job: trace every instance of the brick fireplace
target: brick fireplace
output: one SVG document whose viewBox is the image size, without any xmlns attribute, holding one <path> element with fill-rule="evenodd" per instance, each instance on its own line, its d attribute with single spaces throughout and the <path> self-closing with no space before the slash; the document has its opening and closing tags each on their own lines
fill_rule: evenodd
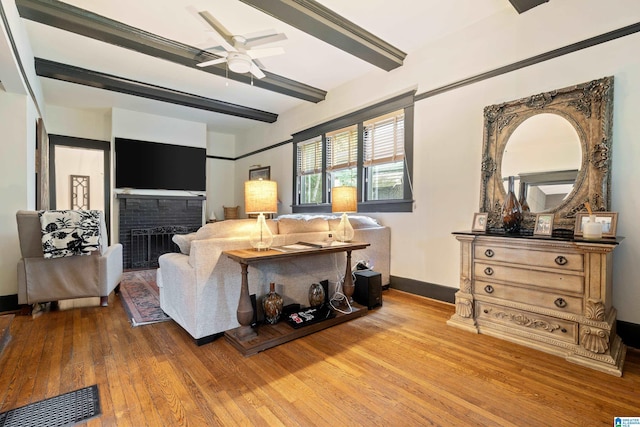
<svg viewBox="0 0 640 427">
<path fill-rule="evenodd" d="M 185 234 L 195 231 L 202 225 L 204 196 L 168 196 L 146 195 L 118 194 L 119 206 L 119 241 L 123 246 L 123 265 L 125 269 L 154 268 L 158 266 L 158 257 L 164 253 L 179 251 L 178 247 L 170 240 L 174 234 Z"/>
</svg>

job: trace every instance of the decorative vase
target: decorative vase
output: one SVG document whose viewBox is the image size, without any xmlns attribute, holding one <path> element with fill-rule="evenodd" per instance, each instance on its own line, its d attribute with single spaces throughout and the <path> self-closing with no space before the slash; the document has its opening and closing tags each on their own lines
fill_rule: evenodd
<svg viewBox="0 0 640 427">
<path fill-rule="evenodd" d="M 602 239 L 602 224 L 596 221 L 596 215 L 589 215 L 589 222 L 584 223 L 583 230 L 583 238 L 588 239 Z"/>
<path fill-rule="evenodd" d="M 529 212 L 530 208 L 527 202 L 527 195 L 526 184 L 522 182 L 520 182 L 519 201 L 519 202 L 521 206 L 522 212 Z"/>
<path fill-rule="evenodd" d="M 522 208 L 514 192 L 514 177 L 509 175 L 508 182 L 508 190 L 501 211 L 504 230 L 508 233 L 515 233 L 519 231 L 523 217 L 522 212 Z"/>
<path fill-rule="evenodd" d="M 309 303 L 311 307 L 316 307 L 322 305 L 325 301 L 325 291 L 323 286 L 319 283 L 314 283 L 310 286 L 308 295 L 309 299 Z"/>
<path fill-rule="evenodd" d="M 280 319 L 282 313 L 283 307 L 283 299 L 280 295 L 275 292 L 275 283 L 271 282 L 270 285 L 270 290 L 268 294 L 264 298 L 262 303 L 265 318 L 265 322 L 269 324 L 276 324 Z"/>
</svg>

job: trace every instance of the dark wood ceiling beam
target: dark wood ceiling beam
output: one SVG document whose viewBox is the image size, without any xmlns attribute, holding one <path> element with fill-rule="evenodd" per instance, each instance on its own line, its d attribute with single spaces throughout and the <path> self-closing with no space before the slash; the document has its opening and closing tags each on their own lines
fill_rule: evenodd
<svg viewBox="0 0 640 427">
<path fill-rule="evenodd" d="M 313 0 L 241 0 L 241 1 L 294 27 L 384 70 L 389 71 L 403 65 L 406 53 L 386 42 Z"/>
<path fill-rule="evenodd" d="M 549 1 L 550 0 L 508 0 L 520 15 L 521 14 L 533 8 Z"/>
<path fill-rule="evenodd" d="M 229 78 L 247 84 L 253 84 L 250 76 L 231 72 L 227 73 L 226 66 L 221 64 L 203 68 L 195 67 L 200 62 L 218 58 L 218 56 L 200 49 L 150 33 L 77 7 L 55 0 L 15 0 L 20 17 L 104 42 L 163 59 L 205 72 Z M 325 100 L 326 91 L 265 71 L 266 78 L 253 80 L 254 86 L 307 101 L 316 103 Z"/>
<path fill-rule="evenodd" d="M 40 58 L 35 58 L 35 64 L 36 74 L 39 76 L 92 87 L 141 97 L 203 110 L 269 123 L 275 122 L 279 118 L 277 114 L 251 108 L 218 100 L 208 98 L 142 82 L 56 62 Z"/>
</svg>

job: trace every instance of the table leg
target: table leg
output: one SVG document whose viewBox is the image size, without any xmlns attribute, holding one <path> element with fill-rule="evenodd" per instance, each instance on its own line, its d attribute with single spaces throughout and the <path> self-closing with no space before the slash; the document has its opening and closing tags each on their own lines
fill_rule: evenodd
<svg viewBox="0 0 640 427">
<path fill-rule="evenodd" d="M 237 314 L 237 319 L 241 326 L 234 332 L 237 339 L 241 341 L 247 341 L 257 336 L 257 332 L 250 326 L 254 316 L 253 308 L 249 294 L 248 283 L 248 264 L 241 263 L 242 272 L 241 287 L 241 292 L 238 305 Z"/>
<path fill-rule="evenodd" d="M 343 284 L 343 292 L 349 302 L 353 302 L 352 296 L 354 292 L 355 288 L 353 281 L 352 275 L 351 258 L 351 249 L 346 252 L 346 269 Z"/>
</svg>

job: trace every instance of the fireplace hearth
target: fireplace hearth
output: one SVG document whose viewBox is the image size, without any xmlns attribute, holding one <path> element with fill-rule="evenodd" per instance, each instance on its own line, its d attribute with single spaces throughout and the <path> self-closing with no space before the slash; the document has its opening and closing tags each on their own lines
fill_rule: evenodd
<svg viewBox="0 0 640 427">
<path fill-rule="evenodd" d="M 185 234 L 196 231 L 203 224 L 203 203 L 206 197 L 200 196 L 166 196 L 118 194 L 119 206 L 119 241 L 123 246 L 123 268 L 129 269 L 158 268 L 158 256 L 168 252 L 178 252 L 179 248 L 172 241 L 173 234 Z"/>
</svg>

